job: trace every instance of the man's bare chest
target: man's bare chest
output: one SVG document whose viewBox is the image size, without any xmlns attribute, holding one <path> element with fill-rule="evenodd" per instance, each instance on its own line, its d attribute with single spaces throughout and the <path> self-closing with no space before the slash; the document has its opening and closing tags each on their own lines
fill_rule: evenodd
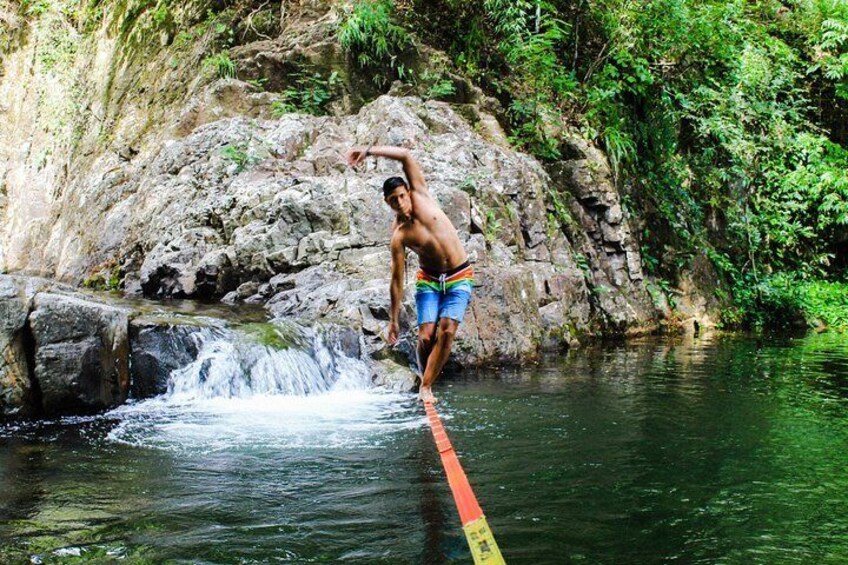
<svg viewBox="0 0 848 565">
<path fill-rule="evenodd" d="M 417 221 L 409 225 L 403 227 L 401 231 L 404 245 L 417 250 L 432 244 L 437 238 L 431 226 L 421 222 Z"/>
</svg>

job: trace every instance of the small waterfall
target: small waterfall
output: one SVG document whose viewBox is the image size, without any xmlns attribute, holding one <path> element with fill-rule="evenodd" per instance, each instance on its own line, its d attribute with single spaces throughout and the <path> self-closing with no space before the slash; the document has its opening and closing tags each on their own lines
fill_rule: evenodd
<svg viewBox="0 0 848 565">
<path fill-rule="evenodd" d="M 190 350 L 191 356 L 169 372 L 163 394 L 130 402 L 108 413 L 108 417 L 119 421 L 108 435 L 109 441 L 190 453 L 233 450 L 249 450 L 267 455 L 282 449 L 328 449 L 358 447 L 367 448 L 383 446 L 395 433 L 423 424 L 419 413 L 408 409 L 406 395 L 371 386 L 371 367 L 358 358 L 358 338 L 332 327 L 309 328 L 279 320 L 272 323 L 244 324 L 233 327 L 207 327 L 174 337 L 173 332 L 159 351 L 175 353 Z"/>
<path fill-rule="evenodd" d="M 333 345 L 322 329 L 313 329 L 279 321 L 272 324 L 249 324 L 239 328 L 197 333 L 191 337 L 197 341 L 198 356 L 193 362 L 172 372 L 169 380 L 167 396 L 175 400 L 197 400 L 219 398 L 247 398 L 255 396 L 304 396 L 336 390 L 364 389 L 368 387 L 370 374 L 366 363 L 348 355 L 337 345 Z"/>
</svg>

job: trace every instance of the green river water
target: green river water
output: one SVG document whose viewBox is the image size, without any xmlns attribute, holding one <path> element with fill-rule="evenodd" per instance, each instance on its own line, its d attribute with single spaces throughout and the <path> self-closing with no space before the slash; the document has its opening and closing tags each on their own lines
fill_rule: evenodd
<svg viewBox="0 0 848 565">
<path fill-rule="evenodd" d="M 718 338 L 711 340 L 649 340 L 589 348 L 523 368 L 472 371 L 443 379 L 437 386 L 440 413 L 508 564 L 623 563 L 848 563 L 848 337 L 836 333 L 792 338 Z M 1 425 L 0 430 L 0 563 L 471 563 L 471 559 L 422 409 L 410 395 L 364 390 L 342 390 L 309 397 L 214 399 L 199 403 L 138 402 L 101 417 Z"/>
</svg>

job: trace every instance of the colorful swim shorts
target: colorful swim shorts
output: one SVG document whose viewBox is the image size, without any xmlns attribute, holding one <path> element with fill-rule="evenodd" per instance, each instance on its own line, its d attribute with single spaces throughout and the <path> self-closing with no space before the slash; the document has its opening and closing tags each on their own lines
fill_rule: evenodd
<svg viewBox="0 0 848 565">
<path fill-rule="evenodd" d="M 444 272 L 440 272 L 422 268 L 418 271 L 416 283 L 416 301 L 418 325 L 437 322 L 440 318 L 447 318 L 462 322 L 464 314 L 471 299 L 473 286 L 473 269 L 467 261 L 461 265 Z"/>
</svg>

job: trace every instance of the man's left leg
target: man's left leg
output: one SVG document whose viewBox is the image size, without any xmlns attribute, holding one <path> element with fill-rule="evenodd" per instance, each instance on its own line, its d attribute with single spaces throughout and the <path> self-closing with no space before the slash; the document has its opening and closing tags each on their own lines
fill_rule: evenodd
<svg viewBox="0 0 848 565">
<path fill-rule="evenodd" d="M 420 397 L 423 402 L 435 402 L 436 400 L 432 393 L 431 386 L 442 370 L 449 356 L 454 338 L 459 325 L 458 321 L 447 318 L 441 318 L 438 323 L 436 337 L 425 368 L 420 389 Z"/>
</svg>

